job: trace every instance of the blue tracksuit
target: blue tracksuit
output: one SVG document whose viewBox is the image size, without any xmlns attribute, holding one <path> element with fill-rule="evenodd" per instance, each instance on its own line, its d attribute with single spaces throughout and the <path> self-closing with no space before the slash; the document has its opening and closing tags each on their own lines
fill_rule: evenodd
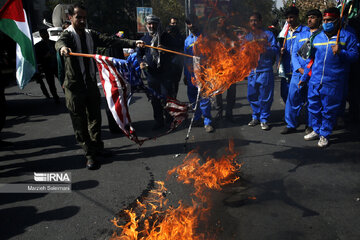
<svg viewBox="0 0 360 240">
<path fill-rule="evenodd" d="M 359 56 L 356 37 L 351 33 L 345 30 L 341 30 L 340 35 L 339 44 L 341 51 L 337 56 L 333 54 L 331 46 L 336 45 L 336 35 L 329 39 L 323 31 L 314 38 L 313 44 L 315 49 L 314 58 L 314 63 L 312 69 L 312 74 L 309 81 L 309 89 L 308 96 L 309 106 L 308 108 L 313 130 L 321 136 L 328 137 L 331 133 L 341 106 L 344 92 L 345 82 L 348 81 L 348 76 L 350 67 L 350 63 L 355 62 Z"/>
<path fill-rule="evenodd" d="M 187 91 L 189 100 L 191 104 L 195 104 L 197 95 L 198 91 L 198 88 L 192 84 L 191 78 L 194 78 L 193 65 L 193 60 L 190 58 L 185 58 L 184 62 L 185 66 L 184 69 L 184 73 L 187 83 Z M 200 106 L 196 109 L 194 120 L 196 121 L 200 119 L 202 114 L 204 118 L 204 125 L 210 125 L 211 123 L 211 103 L 209 99 L 207 98 L 200 98 L 199 103 Z M 193 52 L 193 47 L 198 37 L 191 33 L 186 39 L 185 41 L 184 48 L 184 52 L 185 54 L 194 55 Z"/>
<path fill-rule="evenodd" d="M 300 111 L 304 105 L 307 101 L 308 88 L 307 85 L 301 86 L 299 89 L 298 84 L 302 75 L 300 73 L 297 69 L 301 68 L 305 69 L 308 61 L 299 56 L 297 52 L 309 39 L 311 35 L 310 28 L 298 34 L 294 42 L 292 51 L 291 59 L 293 71 L 289 87 L 288 97 L 287 98 L 285 110 L 285 119 L 288 128 L 296 128 L 298 125 L 298 118 L 300 114 Z M 305 123 L 309 126 L 308 122 Z"/>
<path fill-rule="evenodd" d="M 253 33 L 250 33 L 245 36 L 245 39 L 249 41 L 256 40 L 265 40 L 268 44 L 265 53 L 261 54 L 258 64 L 257 68 L 251 71 L 250 75 L 248 77 L 248 100 L 252 108 L 252 118 L 258 120 L 262 122 L 267 122 L 270 115 L 270 111 L 273 99 L 274 87 L 274 80 L 273 69 L 272 67 L 274 63 L 279 50 L 276 40 L 272 32 L 268 31 L 262 31 L 262 33 L 258 35 L 254 35 Z"/>
<path fill-rule="evenodd" d="M 281 78 L 281 91 L 280 91 L 283 101 L 286 102 L 288 94 L 289 89 L 290 81 L 293 71 L 293 66 L 291 57 L 293 50 L 294 43 L 296 42 L 297 36 L 298 35 L 303 32 L 308 30 L 310 29 L 306 26 L 300 25 L 292 32 L 289 31 L 286 37 L 285 49 L 284 53 L 282 57 L 282 65 L 283 65 L 286 78 Z"/>
</svg>

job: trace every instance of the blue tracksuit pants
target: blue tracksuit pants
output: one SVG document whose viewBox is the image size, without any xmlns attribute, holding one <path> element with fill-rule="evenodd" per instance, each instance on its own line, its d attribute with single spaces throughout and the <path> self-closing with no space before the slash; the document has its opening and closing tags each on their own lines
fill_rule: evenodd
<svg viewBox="0 0 360 240">
<path fill-rule="evenodd" d="M 298 127 L 298 119 L 302 108 L 306 102 L 307 100 L 308 89 L 307 85 L 303 86 L 302 85 L 299 89 L 298 85 L 301 75 L 297 74 L 293 74 L 289 87 L 288 98 L 287 96 L 285 111 L 285 119 L 288 128 L 294 128 Z"/>
<path fill-rule="evenodd" d="M 308 96 L 309 105 L 308 109 L 311 121 L 312 121 L 311 125 L 314 131 L 321 136 L 328 137 L 332 132 L 334 126 L 336 122 L 337 116 L 340 110 L 343 97 L 343 88 L 341 87 L 336 88 L 332 87 L 328 87 L 325 85 L 317 85 L 309 85 L 309 89 Z"/>
<path fill-rule="evenodd" d="M 252 109 L 253 113 L 252 114 L 252 118 L 255 119 L 260 120 L 260 122 L 267 122 L 270 115 L 270 111 L 273 100 L 274 86 L 274 76 L 272 72 L 268 71 L 266 72 L 254 73 L 248 76 L 248 100 Z"/>
<path fill-rule="evenodd" d="M 200 95 L 199 105 L 197 108 L 196 113 L 195 111 L 194 121 L 196 121 L 200 119 L 202 114 L 204 117 L 204 125 L 210 125 L 211 123 L 211 103 L 209 99 L 207 98 L 201 98 L 201 96 Z M 186 78 L 188 79 L 187 84 L 187 92 L 190 103 L 193 104 L 197 101 L 196 100 L 198 92 L 198 88 L 193 85 L 190 79 L 192 78 Z"/>
</svg>

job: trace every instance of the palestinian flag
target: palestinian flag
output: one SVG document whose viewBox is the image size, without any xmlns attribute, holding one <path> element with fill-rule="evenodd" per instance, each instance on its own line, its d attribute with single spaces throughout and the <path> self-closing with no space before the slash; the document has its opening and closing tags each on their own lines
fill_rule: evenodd
<svg viewBox="0 0 360 240">
<path fill-rule="evenodd" d="M 26 13 L 23 7 L 22 0 L 8 0 L 0 11 L 0 31 L 2 31 L 15 41 L 17 43 L 16 50 L 16 76 L 18 84 L 21 89 L 29 82 L 36 70 L 36 64 L 32 41 L 32 37 L 27 18 Z"/>
</svg>

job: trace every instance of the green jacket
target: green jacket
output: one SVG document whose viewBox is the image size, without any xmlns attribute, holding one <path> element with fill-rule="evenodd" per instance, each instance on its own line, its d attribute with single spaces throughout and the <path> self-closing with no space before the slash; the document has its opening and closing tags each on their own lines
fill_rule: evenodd
<svg viewBox="0 0 360 240">
<path fill-rule="evenodd" d="M 79 62 L 77 57 L 71 56 L 69 57 L 64 57 L 64 67 L 63 65 L 65 71 L 64 88 L 74 93 L 79 93 L 87 91 L 96 90 L 98 91 L 96 79 L 92 79 L 85 84 L 81 71 Z M 93 52 L 95 53 L 97 47 L 110 47 L 116 45 L 125 48 L 136 48 L 136 40 L 121 39 L 98 33 L 98 32 L 91 30 L 91 35 L 93 40 L 94 46 Z M 55 45 L 56 51 L 59 52 L 61 48 L 65 46 L 69 48 L 74 52 L 76 51 L 76 43 L 71 33 L 67 31 L 64 31 Z"/>
</svg>

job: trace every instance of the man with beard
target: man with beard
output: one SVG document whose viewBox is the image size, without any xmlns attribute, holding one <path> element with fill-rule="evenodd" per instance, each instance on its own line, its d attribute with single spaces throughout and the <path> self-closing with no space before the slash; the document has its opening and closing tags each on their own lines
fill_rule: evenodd
<svg viewBox="0 0 360 240">
<path fill-rule="evenodd" d="M 96 156 L 109 156 L 110 152 L 104 150 L 104 144 L 101 139 L 101 117 L 100 106 L 101 100 L 95 73 L 95 63 L 93 59 L 80 57 L 70 57 L 69 53 L 73 51 L 79 53 L 94 54 L 96 47 L 108 47 L 112 45 L 118 44 L 124 47 L 136 47 L 136 45 L 143 45 L 143 41 L 138 41 L 123 39 L 115 39 L 86 28 L 87 10 L 82 4 L 76 4 L 69 9 L 69 13 L 71 24 L 61 35 L 55 46 L 56 50 L 64 57 L 65 77 L 63 88 L 64 86 L 66 105 L 70 114 L 77 142 L 81 145 L 84 150 L 87 161 L 86 165 L 89 170 L 97 169 L 101 165 Z"/>
<path fill-rule="evenodd" d="M 312 45 L 314 49 L 313 54 L 314 62 L 311 69 L 312 73 L 308 84 L 309 88 L 308 95 L 309 107 L 308 107 L 311 123 L 313 130 L 312 132 L 304 136 L 305 141 L 319 139 L 318 144 L 319 147 L 326 147 L 329 143 L 328 139 L 336 122 L 336 118 L 340 110 L 344 92 L 345 83 L 348 79 L 350 64 L 358 59 L 359 55 L 357 47 L 357 41 L 355 35 L 342 28 L 337 43 L 337 34 L 340 27 L 340 16 L 339 9 L 335 8 L 329 8 L 324 11 L 323 18 L 323 31 L 314 37 Z M 309 77 L 309 69 L 307 68 L 302 78 L 302 81 L 307 81 Z"/>
<path fill-rule="evenodd" d="M 153 113 L 155 124 L 152 129 L 157 130 L 163 128 L 165 125 L 165 117 L 167 122 L 171 122 L 171 116 L 164 111 L 162 100 L 167 96 L 173 96 L 171 79 L 167 79 L 168 68 L 171 63 L 168 62 L 169 56 L 168 54 L 152 48 L 144 48 L 146 49 L 139 48 L 137 52 L 137 56 L 140 67 L 145 75 L 149 86 L 153 93 L 151 97 L 151 102 L 153 109 Z M 160 18 L 154 15 L 149 15 L 145 18 L 147 31 L 148 31 L 142 39 L 147 44 L 156 47 L 163 47 L 164 41 L 168 39 L 168 36 L 164 36 L 165 33 L 162 32 L 161 27 Z"/>
<path fill-rule="evenodd" d="M 248 77 L 248 98 L 253 112 L 252 115 L 252 120 L 247 124 L 252 127 L 260 124 L 262 130 L 269 130 L 268 120 L 270 115 L 270 111 L 273 99 L 274 89 L 274 76 L 272 67 L 279 51 L 275 37 L 271 31 L 263 30 L 261 26 L 262 22 L 262 17 L 259 13 L 255 12 L 251 14 L 249 21 L 250 31 L 245 37 L 246 40 L 251 41 L 255 40 L 260 41 L 266 41 L 266 49 L 264 53 L 260 55 L 260 57 L 257 68 L 251 71 L 250 75 Z"/>
<path fill-rule="evenodd" d="M 209 98 L 200 98 L 199 105 L 196 109 L 194 120 L 194 126 L 198 126 L 202 125 L 200 121 L 202 121 L 201 116 L 205 117 L 204 118 L 204 127 L 206 132 L 210 133 L 214 131 L 212 124 L 211 126 L 212 121 L 211 114 L 211 103 Z M 196 98 L 197 100 L 198 88 L 192 83 L 192 78 L 195 78 L 193 66 L 193 58 L 186 58 L 184 62 L 184 71 L 185 81 L 187 85 L 187 91 L 189 100 L 192 105 L 193 103 L 193 108 L 195 108 Z M 184 46 L 184 53 L 191 55 L 194 55 L 193 49 L 197 39 L 200 35 L 200 30 L 196 24 L 187 19 L 186 22 L 187 26 L 190 31 L 190 35 L 186 38 Z"/>
<path fill-rule="evenodd" d="M 316 36 L 320 31 L 319 28 L 321 24 L 322 18 L 321 12 L 317 9 L 313 9 L 306 13 L 309 30 L 304 31 L 300 33 L 295 41 L 293 49 L 292 58 L 293 72 L 290 83 L 288 97 L 286 102 L 285 113 L 285 121 L 287 125 L 281 132 L 281 134 L 287 134 L 295 132 L 298 125 L 298 121 L 300 114 L 301 110 L 305 105 L 307 101 L 308 89 L 306 84 L 298 85 L 298 84 L 306 66 L 307 52 L 308 52 L 307 45 L 310 44 L 310 36 L 314 34 L 312 37 Z M 313 131 L 309 125 L 308 119 L 305 119 L 306 123 L 305 134 L 307 134 Z M 305 109 L 306 114 L 308 109 Z"/>
</svg>

